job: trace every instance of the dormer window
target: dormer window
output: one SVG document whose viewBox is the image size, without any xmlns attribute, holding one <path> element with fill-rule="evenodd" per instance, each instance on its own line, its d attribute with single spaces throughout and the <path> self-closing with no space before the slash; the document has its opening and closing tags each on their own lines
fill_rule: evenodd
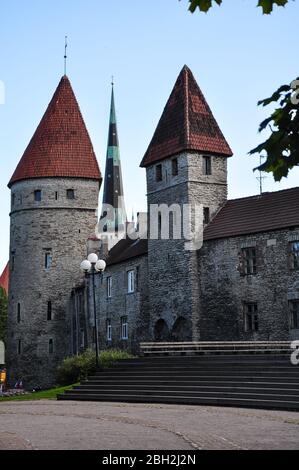
<svg viewBox="0 0 299 470">
<path fill-rule="evenodd" d="M 162 166 L 163 165 L 159 164 L 155 166 L 156 170 L 156 181 L 158 182 L 162 181 Z"/>
<path fill-rule="evenodd" d="M 211 175 L 212 173 L 212 160 L 210 156 L 203 156 L 203 174 L 206 175 Z"/>
<path fill-rule="evenodd" d="M 41 201 L 42 197 L 42 191 L 40 190 L 35 190 L 34 193 L 34 201 L 39 202 Z"/>
<path fill-rule="evenodd" d="M 66 196 L 67 194 L 67 199 L 71 199 L 69 200 L 75 199 L 75 196 L 74 189 L 67 189 Z"/>
</svg>

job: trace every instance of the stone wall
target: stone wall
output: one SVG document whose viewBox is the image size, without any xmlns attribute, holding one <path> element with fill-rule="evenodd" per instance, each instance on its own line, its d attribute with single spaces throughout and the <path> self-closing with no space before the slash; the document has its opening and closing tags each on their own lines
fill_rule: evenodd
<svg viewBox="0 0 299 470">
<path fill-rule="evenodd" d="M 288 258 L 288 250 L 289 242 L 299 240 L 299 228 L 292 230 L 281 230 L 246 236 L 241 236 L 205 242 L 199 254 L 200 290 L 201 304 L 199 317 L 200 321 L 201 340 L 286 340 L 299 338 L 299 330 L 291 330 L 289 323 L 289 300 L 299 300 L 299 272 L 290 269 Z M 241 275 L 237 268 L 239 261 L 238 256 L 241 249 L 247 247 L 255 247 L 257 255 L 257 275 Z M 244 328 L 244 302 L 258 303 L 258 332 L 246 332 Z"/>
<path fill-rule="evenodd" d="M 148 290 L 147 267 L 147 256 L 139 256 L 115 265 L 108 266 L 102 276 L 99 274 L 95 275 L 96 285 L 96 305 L 98 322 L 99 344 L 100 351 L 112 347 L 137 352 L 140 342 L 149 340 Z M 92 279 L 90 275 L 88 281 L 89 303 L 89 317 L 88 322 L 91 330 L 94 326 L 93 295 L 91 283 Z M 127 278 L 127 272 L 133 269 L 135 276 L 135 291 L 132 293 L 128 293 Z M 128 340 L 121 340 L 121 317 L 125 316 L 128 318 Z M 107 341 L 107 320 L 111 320 L 112 334 L 112 341 Z M 107 290 L 107 279 L 109 276 L 112 280 L 111 297 L 108 299 Z M 89 335 L 89 341 L 91 341 L 92 335 Z"/>
<path fill-rule="evenodd" d="M 198 340 L 200 336 L 199 312 L 200 306 L 198 267 L 198 252 L 186 250 L 186 240 L 182 239 L 155 240 L 149 239 L 148 261 L 149 265 L 149 295 L 151 339 Z M 162 168 L 162 181 L 156 182 L 155 165 L 147 167 L 148 213 L 152 204 L 177 204 L 182 208 L 184 204 L 201 205 L 210 209 L 211 218 L 215 215 L 226 201 L 227 195 L 227 184 L 226 180 L 227 168 L 227 158 L 212 156 L 212 175 L 204 175 L 202 154 L 194 153 L 183 153 L 175 157 L 178 161 L 178 176 L 172 176 L 171 169 L 172 163 L 170 158 L 161 162 Z M 162 335 L 156 330 L 160 329 L 164 331 Z M 157 223 L 151 219 L 150 224 Z"/>
<path fill-rule="evenodd" d="M 79 268 L 81 262 L 86 256 L 86 240 L 94 231 L 97 220 L 96 215 L 99 185 L 95 180 L 60 178 L 23 180 L 15 183 L 10 191 L 15 195 L 11 212 L 10 251 L 10 280 L 9 297 L 7 361 L 10 383 L 22 378 L 26 387 L 47 387 L 54 384 L 56 367 L 72 351 L 71 330 L 71 314 L 69 306 L 71 290 L 83 278 Z M 40 202 L 34 200 L 34 190 L 42 190 L 42 198 Z M 66 199 L 66 189 L 74 189 L 75 199 Z M 45 265 L 46 252 L 52 256 L 51 266 L 47 269 Z M 48 302 L 52 303 L 52 319 L 48 321 Z M 49 347 L 49 340 L 53 340 L 53 351 L 51 354 Z M 18 307 L 20 316 L 18 320 Z"/>
</svg>

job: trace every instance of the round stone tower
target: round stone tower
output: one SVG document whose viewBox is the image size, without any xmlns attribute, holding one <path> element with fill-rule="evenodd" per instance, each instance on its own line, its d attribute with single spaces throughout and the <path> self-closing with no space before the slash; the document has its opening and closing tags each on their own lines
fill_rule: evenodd
<svg viewBox="0 0 299 470">
<path fill-rule="evenodd" d="M 7 359 L 8 377 L 11 384 L 21 379 L 25 387 L 47 387 L 55 384 L 56 368 L 63 358 L 72 353 L 72 331 L 74 321 L 70 305 L 71 290 L 82 278 L 79 269 L 80 263 L 86 255 L 86 241 L 95 228 L 97 221 L 98 195 L 101 182 L 101 176 L 94 151 L 77 102 L 68 78 L 63 76 L 43 117 L 8 185 L 11 190 L 10 268 L 8 326 L 7 339 Z"/>
</svg>

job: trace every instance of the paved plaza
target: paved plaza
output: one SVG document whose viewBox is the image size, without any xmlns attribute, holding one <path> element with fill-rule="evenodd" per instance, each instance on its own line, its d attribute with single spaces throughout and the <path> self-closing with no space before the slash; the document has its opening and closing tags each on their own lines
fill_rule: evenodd
<svg viewBox="0 0 299 470">
<path fill-rule="evenodd" d="M 140 449 L 151 450 L 236 449 L 299 449 L 299 413 L 292 412 L 177 405 L 107 403 L 99 402 L 61 402 L 44 400 L 42 401 L 15 401 L 0 403 L 0 450 L 9 449 L 63 450 L 67 449 L 88 450 L 136 450 Z"/>
</svg>

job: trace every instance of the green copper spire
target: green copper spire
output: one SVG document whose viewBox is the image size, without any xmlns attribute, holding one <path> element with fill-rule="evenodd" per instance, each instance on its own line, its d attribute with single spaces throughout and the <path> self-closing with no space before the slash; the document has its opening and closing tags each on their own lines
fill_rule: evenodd
<svg viewBox="0 0 299 470">
<path fill-rule="evenodd" d="M 114 208 L 114 213 L 115 231 L 122 230 L 125 226 L 127 220 L 125 207 L 120 157 L 119 144 L 117 129 L 117 125 L 114 94 L 114 85 L 112 81 L 111 103 L 110 110 L 109 128 L 105 175 L 103 201 L 103 205 L 108 204 Z M 106 211 L 103 207 L 102 217 Z M 110 226 L 109 220 L 106 226 Z M 113 221 L 110 221 L 112 226 Z"/>
</svg>

